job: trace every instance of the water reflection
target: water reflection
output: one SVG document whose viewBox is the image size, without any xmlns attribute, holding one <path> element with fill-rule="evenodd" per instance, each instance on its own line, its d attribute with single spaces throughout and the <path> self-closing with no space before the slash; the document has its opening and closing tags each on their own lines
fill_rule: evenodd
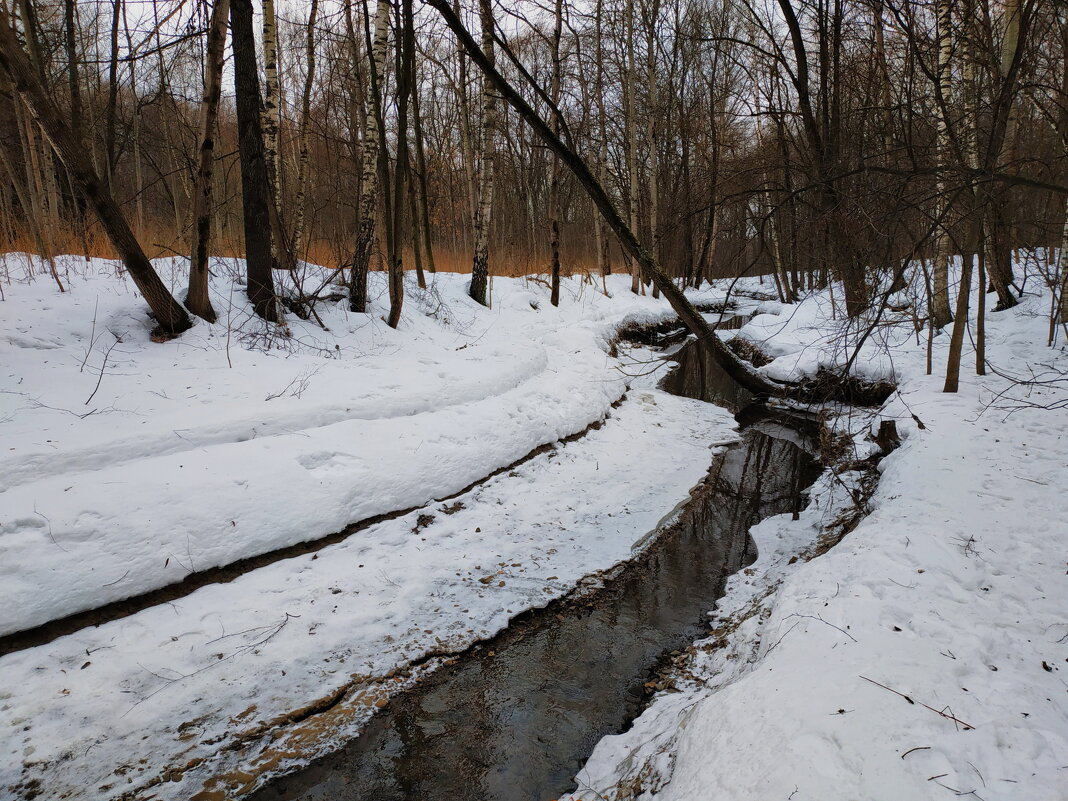
<svg viewBox="0 0 1068 801">
<path fill-rule="evenodd" d="M 803 503 L 801 493 L 820 472 L 814 460 L 790 438 L 773 436 L 774 429 L 760 424 L 748 428 L 741 442 L 724 453 L 675 526 L 619 578 L 612 581 L 589 602 L 576 608 L 550 609 L 458 661 L 392 705 L 368 725 L 363 734 L 340 751 L 258 793 L 257 799 L 362 799 L 380 801 L 419 799 L 545 801 L 573 788 L 573 778 L 602 736 L 622 731 L 641 709 L 644 684 L 665 652 L 683 647 L 706 632 L 706 614 L 722 593 L 726 577 L 756 557 L 747 529 L 768 515 L 798 511 Z"/>
<path fill-rule="evenodd" d="M 709 348 L 699 347 L 696 341 L 691 339 L 674 355 L 679 367 L 671 372 L 662 383 L 662 388 L 671 393 L 718 404 L 736 412 L 754 403 L 755 396 L 735 382 L 723 369 L 714 358 Z"/>
</svg>

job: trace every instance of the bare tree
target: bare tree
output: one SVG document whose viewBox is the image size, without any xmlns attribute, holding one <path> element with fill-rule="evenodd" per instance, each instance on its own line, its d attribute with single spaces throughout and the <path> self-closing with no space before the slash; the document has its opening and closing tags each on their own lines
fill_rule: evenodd
<svg viewBox="0 0 1068 801">
<path fill-rule="evenodd" d="M 237 107 L 247 276 L 247 294 L 257 314 L 270 322 L 281 322 L 282 318 L 275 293 L 272 270 L 274 266 L 271 243 L 270 191 L 261 129 L 262 109 L 255 47 L 252 0 L 231 0 L 230 13 Z"/>
<path fill-rule="evenodd" d="M 193 240 L 188 291 L 185 302 L 190 311 L 210 322 L 216 321 L 216 313 L 210 301 L 208 290 L 208 260 L 211 237 L 213 179 L 218 108 L 220 99 L 226 34 L 230 0 L 217 0 L 213 5 L 209 26 L 205 63 L 204 90 L 201 106 L 201 120 L 199 158 L 193 198 Z"/>
<path fill-rule="evenodd" d="M 75 138 L 63 114 L 53 102 L 18 40 L 17 35 L 5 8 L 0 5 L 0 68 L 7 72 L 16 90 L 23 99 L 63 160 L 73 183 L 93 209 L 139 290 L 148 303 L 159 324 L 160 333 L 175 335 L 190 327 L 189 317 L 159 278 L 130 228 L 123 213 L 94 170 L 82 143 Z"/>
<path fill-rule="evenodd" d="M 388 0 L 379 0 L 374 22 L 374 33 L 372 38 L 366 4 L 364 0 L 365 34 L 369 56 L 368 98 L 364 124 L 360 174 L 360 194 L 357 210 L 357 229 L 349 289 L 350 307 L 353 312 L 365 312 L 367 307 L 367 281 L 375 241 L 376 209 L 379 187 L 379 166 L 381 142 L 380 126 L 382 98 L 381 91 L 381 77 L 385 67 L 386 49 L 390 9 Z"/>
<path fill-rule="evenodd" d="M 490 77 L 484 73 L 482 95 L 482 117 L 479 128 L 480 154 L 481 158 L 477 189 L 478 195 L 474 224 L 474 249 L 470 295 L 475 300 L 485 306 L 489 305 L 488 287 L 489 271 L 489 242 L 490 224 L 493 206 L 497 122 L 495 93 Z M 494 18 L 491 0 L 479 0 L 483 56 L 492 68 L 495 62 L 494 33 Z"/>
</svg>

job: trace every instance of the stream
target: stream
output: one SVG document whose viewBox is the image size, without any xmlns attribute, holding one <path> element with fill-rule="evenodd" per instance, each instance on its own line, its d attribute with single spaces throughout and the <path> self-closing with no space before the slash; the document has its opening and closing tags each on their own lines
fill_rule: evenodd
<svg viewBox="0 0 1068 801">
<path fill-rule="evenodd" d="M 528 614 L 493 639 L 475 647 L 396 699 L 344 748 L 295 773 L 277 779 L 253 796 L 258 801 L 285 799 L 329 799 L 333 801 L 399 801 L 403 799 L 546 801 L 575 788 L 574 778 L 601 737 L 624 731 L 649 699 L 644 686 L 671 653 L 708 634 L 707 614 L 722 595 L 727 577 L 756 559 L 748 528 L 770 515 L 800 511 L 806 502 L 804 491 L 822 471 L 813 455 L 812 426 L 750 405 L 750 400 L 691 339 L 675 356 L 680 365 L 661 384 L 666 391 L 721 404 L 741 413 L 742 440 L 724 450 L 674 521 L 626 567 L 612 572 L 601 587 Z"/>
</svg>

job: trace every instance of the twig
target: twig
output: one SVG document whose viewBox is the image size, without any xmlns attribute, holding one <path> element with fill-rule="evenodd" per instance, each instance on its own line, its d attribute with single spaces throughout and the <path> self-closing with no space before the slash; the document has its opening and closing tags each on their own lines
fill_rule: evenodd
<svg viewBox="0 0 1068 801">
<path fill-rule="evenodd" d="M 94 390 L 86 401 L 84 405 L 88 405 L 91 401 L 99 389 L 107 364 L 108 359 L 112 351 L 122 340 L 121 336 L 112 333 L 116 340 L 108 349 L 105 354 Z"/>
<path fill-rule="evenodd" d="M 50 539 L 55 545 L 65 552 L 69 552 L 68 550 L 58 543 L 54 536 L 51 524 L 50 519 L 38 511 L 35 504 L 34 506 L 33 513 L 39 516 L 46 521 L 47 526 Z"/>
<path fill-rule="evenodd" d="M 92 321 L 92 327 L 91 331 L 90 344 L 86 350 L 86 354 L 79 369 L 80 374 L 83 371 L 94 346 L 96 339 L 95 331 L 97 319 L 97 313 L 99 300 L 99 296 L 97 296 L 94 308 L 94 315 Z"/>
<path fill-rule="evenodd" d="M 902 754 L 900 758 L 903 760 L 907 755 L 916 751 L 926 750 L 930 750 L 932 748 L 928 746 L 924 746 L 920 747 L 915 747 L 910 749 Z"/>
<path fill-rule="evenodd" d="M 822 622 L 846 635 L 848 637 L 854 642 L 859 642 L 850 633 L 842 628 L 827 621 L 818 615 L 811 615 L 793 614 L 788 617 L 795 617 L 813 619 Z"/>
<path fill-rule="evenodd" d="M 964 730 L 973 730 L 975 727 L 944 711 L 941 711 L 922 702 L 913 699 L 907 695 L 878 682 L 864 676 L 858 677 L 903 698 L 910 704 L 917 704 L 943 717 L 951 720 L 964 727 Z"/>
<path fill-rule="evenodd" d="M 111 586 L 118 583 L 124 579 L 128 575 L 130 571 L 128 569 L 124 574 L 117 579 L 111 582 L 101 585 L 104 587 Z"/>
</svg>

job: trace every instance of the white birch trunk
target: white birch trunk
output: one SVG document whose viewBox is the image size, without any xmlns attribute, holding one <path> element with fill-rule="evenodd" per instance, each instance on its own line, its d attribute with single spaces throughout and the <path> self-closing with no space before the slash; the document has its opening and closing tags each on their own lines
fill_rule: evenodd
<svg viewBox="0 0 1068 801">
<path fill-rule="evenodd" d="M 388 0 L 378 0 L 370 57 L 372 79 L 365 113 L 361 170 L 361 194 L 359 199 L 357 229 L 352 278 L 350 285 L 350 306 L 353 311 L 362 312 L 366 311 L 367 293 L 367 279 L 375 238 L 378 191 L 379 130 L 377 122 L 376 107 L 380 100 L 380 78 L 385 66 L 386 48 L 390 7 Z"/>
<path fill-rule="evenodd" d="M 493 201 L 497 119 L 496 98 L 490 78 L 483 76 L 482 85 L 483 114 L 479 130 L 481 146 L 481 165 L 478 184 L 478 200 L 474 223 L 474 248 L 470 294 L 473 299 L 485 306 L 491 305 L 488 292 L 489 258 L 489 238 Z M 491 0 L 479 0 L 482 34 L 482 48 L 491 64 L 495 64 L 495 50 L 493 36 L 494 23 Z"/>
<path fill-rule="evenodd" d="M 950 240 L 947 232 L 949 204 L 944 173 L 949 164 L 950 153 L 949 123 L 947 116 L 949 70 L 952 51 L 951 26 L 951 0 L 938 0 L 936 11 L 937 57 L 935 93 L 939 107 L 936 124 L 936 143 L 939 165 L 936 187 L 937 207 L 936 212 L 940 220 L 932 269 L 932 295 L 930 312 L 934 328 L 939 329 L 949 324 L 953 319 L 949 301 L 948 281 Z"/>
</svg>

